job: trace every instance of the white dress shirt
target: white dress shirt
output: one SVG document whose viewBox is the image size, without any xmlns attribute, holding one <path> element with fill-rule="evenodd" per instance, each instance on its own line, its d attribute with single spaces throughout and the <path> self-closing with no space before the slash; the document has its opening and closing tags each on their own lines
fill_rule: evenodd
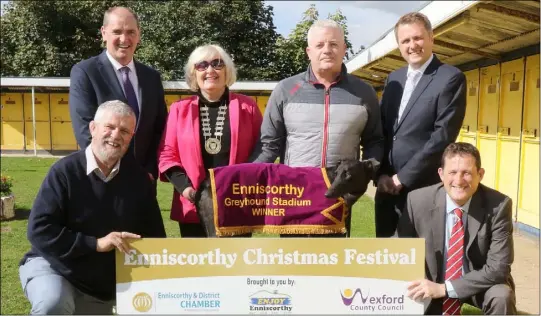
<svg viewBox="0 0 541 316">
<path fill-rule="evenodd" d="M 87 176 L 93 172 L 103 181 L 107 183 L 111 180 L 118 174 L 120 166 L 120 158 L 112 169 L 109 175 L 105 177 L 105 175 L 99 167 L 90 145 L 85 149 L 85 154 L 87 162 L 86 167 Z"/>
<path fill-rule="evenodd" d="M 447 251 L 449 244 L 449 240 L 452 233 L 452 229 L 458 218 L 454 212 L 454 209 L 459 208 L 462 210 L 462 219 L 464 234 L 466 234 L 467 228 L 467 224 L 468 212 L 471 201 L 471 197 L 462 207 L 457 206 L 447 193 L 446 195 L 446 199 L 445 240 L 444 256 L 443 265 L 443 271 L 446 271 L 447 267 Z M 450 281 L 445 281 L 445 284 L 448 295 L 451 298 L 458 298 L 458 297 Z M 464 251 L 463 259 L 463 263 L 462 274 L 468 273 L 468 265 L 466 253 L 466 244 L 464 243 L 463 253 Z"/>
<path fill-rule="evenodd" d="M 134 63 L 133 58 L 127 66 L 130 69 L 129 76 L 130 81 L 134 89 L 136 96 L 138 102 L 139 112 L 141 112 L 141 92 L 140 88 L 138 84 L 138 79 Z M 121 68 L 125 67 L 117 61 L 106 51 L 106 55 L 113 66 L 116 76 L 123 91 L 125 96 L 126 96 L 124 89 Z"/>
<path fill-rule="evenodd" d="M 417 69 L 413 69 L 410 64 L 408 67 L 407 77 L 399 109 L 398 116 L 398 122 L 402 117 L 402 115 L 407 105 L 412 94 L 420 80 L 424 72 L 428 66 L 432 62 L 434 54 L 433 53 L 430 57 L 422 66 Z"/>
</svg>

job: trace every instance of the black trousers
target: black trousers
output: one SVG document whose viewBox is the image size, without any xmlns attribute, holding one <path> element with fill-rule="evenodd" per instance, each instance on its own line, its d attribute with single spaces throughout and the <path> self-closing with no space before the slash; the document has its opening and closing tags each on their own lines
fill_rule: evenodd
<svg viewBox="0 0 541 316">
<path fill-rule="evenodd" d="M 180 223 L 179 221 L 179 224 L 180 234 L 182 238 L 207 238 L 206 230 L 204 228 L 200 223 Z M 248 234 L 244 234 L 233 236 L 228 236 L 222 237 L 220 238 L 239 237 L 250 237 L 253 235 L 250 233 L 246 233 Z"/>
<path fill-rule="evenodd" d="M 348 214 L 345 220 L 346 233 L 323 234 L 280 234 L 280 238 L 297 238 L 301 237 L 322 238 L 350 238 L 351 228 L 351 208 L 348 210 Z"/>
<path fill-rule="evenodd" d="M 377 191 L 375 197 L 375 219 L 376 237 L 391 237 L 395 233 L 400 215 L 401 215 L 405 208 L 407 195 L 410 190 L 402 189 L 399 195 L 394 195 Z"/>
<path fill-rule="evenodd" d="M 179 222 L 180 235 L 184 238 L 205 238 L 207 237 L 206 232 L 204 228 L 201 224 L 197 223 L 181 223 Z"/>
</svg>

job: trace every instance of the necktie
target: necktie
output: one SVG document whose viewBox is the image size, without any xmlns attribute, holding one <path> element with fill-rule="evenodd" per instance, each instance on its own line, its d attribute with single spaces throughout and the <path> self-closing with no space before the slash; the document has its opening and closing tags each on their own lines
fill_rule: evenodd
<svg viewBox="0 0 541 316">
<path fill-rule="evenodd" d="M 120 70 L 122 74 L 122 80 L 126 98 L 127 98 L 128 104 L 132 109 L 134 112 L 136 117 L 136 121 L 138 121 L 139 113 L 139 108 L 136 95 L 132 84 L 129 78 L 130 67 L 121 67 Z"/>
<path fill-rule="evenodd" d="M 422 73 L 418 71 L 413 71 L 406 76 L 408 76 L 405 85 L 400 105 L 398 115 L 398 122 L 400 122 L 400 120 L 405 109 L 408 103 L 412 93 L 414 90 Z"/>
<path fill-rule="evenodd" d="M 463 252 L 464 240 L 464 229 L 462 219 L 462 210 L 458 208 L 453 211 L 458 218 L 453 226 L 447 252 L 447 257 L 445 279 L 447 281 L 458 279 L 462 276 L 463 257 L 464 251 Z M 443 315 L 459 315 L 461 306 L 459 299 L 453 298 L 446 298 L 443 303 Z"/>
</svg>

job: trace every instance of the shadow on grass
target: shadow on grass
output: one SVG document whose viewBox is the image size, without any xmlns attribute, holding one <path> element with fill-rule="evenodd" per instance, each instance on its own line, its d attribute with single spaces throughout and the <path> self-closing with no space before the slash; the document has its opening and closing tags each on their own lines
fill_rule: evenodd
<svg viewBox="0 0 541 316">
<path fill-rule="evenodd" d="M 26 208 L 16 208 L 14 211 L 14 217 L 13 217 L 9 219 L 2 219 L 2 221 L 7 222 L 18 221 L 22 220 L 26 220 L 29 218 L 30 210 Z"/>
</svg>

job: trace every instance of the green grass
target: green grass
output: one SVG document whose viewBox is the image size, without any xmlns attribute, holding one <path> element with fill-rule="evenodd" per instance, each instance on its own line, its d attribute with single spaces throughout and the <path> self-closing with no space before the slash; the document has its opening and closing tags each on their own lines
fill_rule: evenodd
<svg viewBox="0 0 541 316">
<path fill-rule="evenodd" d="M 57 160 L 53 158 L 2 158 L 1 159 L 1 174 L 13 177 L 13 190 L 16 200 L 16 219 L 1 222 L 1 254 L 2 258 L 1 271 L 1 315 L 12 314 L 29 314 L 30 306 L 22 290 L 19 278 L 18 269 L 19 261 L 30 246 L 26 236 L 26 230 L 28 213 L 42 181 L 50 167 Z M 374 216 L 374 205 L 372 199 L 363 196 L 354 206 L 352 214 L 352 237 L 375 237 Z M 159 182 L 157 194 L 168 237 L 180 237 L 177 223 L 169 219 L 172 191 L 170 184 Z M 479 310 L 473 307 L 466 307 L 461 311 L 465 314 L 479 314 Z M 253 237 L 268 237 L 272 235 L 257 234 Z"/>
</svg>

